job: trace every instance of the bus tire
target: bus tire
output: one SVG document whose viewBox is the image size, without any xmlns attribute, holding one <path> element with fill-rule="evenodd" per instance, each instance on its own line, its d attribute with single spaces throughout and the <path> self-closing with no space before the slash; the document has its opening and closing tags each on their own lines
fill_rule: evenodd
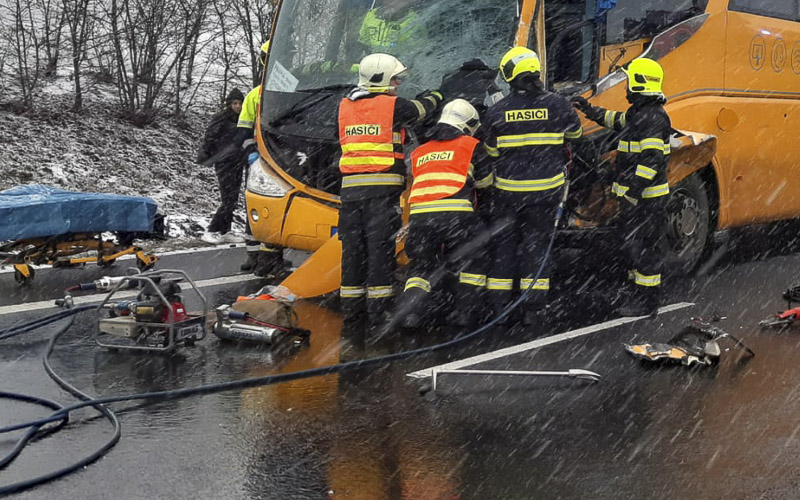
<svg viewBox="0 0 800 500">
<path fill-rule="evenodd" d="M 665 261 L 667 271 L 679 275 L 689 275 L 710 251 L 711 241 L 711 223 L 712 219 L 709 193 L 705 182 L 697 172 L 685 179 L 671 190 L 670 199 L 667 206 L 667 229 L 666 234 L 667 248 Z"/>
</svg>

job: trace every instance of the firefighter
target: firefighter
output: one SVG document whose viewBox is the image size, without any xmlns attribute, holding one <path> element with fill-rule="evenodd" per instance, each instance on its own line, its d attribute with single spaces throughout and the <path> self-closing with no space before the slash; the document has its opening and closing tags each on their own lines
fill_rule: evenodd
<svg viewBox="0 0 800 500">
<path fill-rule="evenodd" d="M 495 159 L 495 180 L 493 198 L 496 217 L 506 225 L 493 239 L 493 263 L 487 281 L 488 298 L 497 314 L 513 299 L 515 290 L 528 290 L 523 308 L 524 324 L 534 324 L 543 319 L 547 294 L 551 284 L 551 258 L 540 275 L 536 274 L 544 257 L 565 180 L 569 156 L 564 142 L 581 138 L 582 132 L 579 117 L 567 99 L 544 90 L 540 77 L 541 65 L 536 53 L 524 47 L 514 47 L 503 56 L 499 67 L 502 78 L 510 84 L 511 92 L 487 111 L 486 121 L 488 125 L 486 149 Z"/>
<path fill-rule="evenodd" d="M 618 311 L 622 316 L 639 316 L 656 314 L 658 308 L 662 282 L 663 246 L 667 223 L 666 204 L 670 190 L 667 180 L 667 167 L 670 151 L 671 121 L 663 106 L 667 100 L 662 92 L 663 70 L 657 62 L 646 58 L 633 59 L 625 71 L 627 78 L 627 98 L 631 106 L 624 113 L 591 106 L 584 97 L 573 98 L 574 105 L 590 119 L 604 126 L 620 132 L 617 154 L 617 178 L 611 189 L 620 201 L 620 213 L 616 236 L 627 262 L 629 282 L 633 283 L 633 292 Z"/>
<path fill-rule="evenodd" d="M 417 12 L 412 8 L 413 0 L 393 0 L 383 2 L 379 6 L 369 9 L 363 20 L 359 29 L 359 41 L 369 52 L 379 52 L 392 54 L 407 53 L 416 48 L 422 48 L 428 36 Z"/>
<path fill-rule="evenodd" d="M 405 126 L 420 122 L 440 107 L 442 95 L 435 91 L 426 91 L 413 100 L 397 97 L 396 90 L 406 75 L 406 67 L 392 55 L 378 53 L 366 56 L 360 61 L 358 85 L 341 101 L 338 112 L 339 138 L 342 151 L 339 167 L 342 176 L 340 193 L 339 236 L 342 242 L 342 274 L 340 294 L 345 315 L 350 317 L 363 311 L 365 307 L 373 324 L 380 322 L 388 311 L 393 294 L 392 279 L 395 262 L 395 234 L 400 227 L 399 197 L 405 186 L 405 169 L 403 149 Z"/>
<path fill-rule="evenodd" d="M 245 214 L 248 222 L 246 229 L 249 237 L 246 242 L 247 260 L 239 268 L 244 271 L 250 271 L 259 276 L 275 275 L 290 264 L 283 259 L 282 247 L 273 244 L 261 243 L 253 239 L 249 224 L 249 215 Z M 257 146 L 254 133 L 261 93 L 261 85 L 257 85 L 245 96 L 237 125 L 239 132 L 238 139 L 245 151 L 245 156 L 248 160 L 248 168 L 261 168 L 251 164 L 252 153 L 257 153 Z M 259 63 L 262 73 L 265 69 L 265 64 L 270 42 L 266 41 L 262 46 L 259 57 Z"/>
<path fill-rule="evenodd" d="M 472 326 L 477 319 L 479 294 L 486 284 L 486 265 L 479 242 L 484 224 L 475 212 L 473 188 L 483 189 L 489 187 L 494 179 L 486 151 L 473 136 L 480 125 L 478 111 L 465 99 L 455 99 L 444 106 L 439 119 L 428 135 L 431 140 L 414 150 L 411 156 L 411 167 L 414 180 L 409 194 L 410 214 L 409 231 L 405 246 L 406 252 L 411 259 L 411 271 L 397 309 L 402 316 L 401 326 L 405 328 L 418 328 L 429 311 L 430 293 L 439 285 L 444 273 L 436 274 L 445 266 L 455 271 L 458 277 L 454 309 L 447 322 L 459 326 Z"/>
</svg>

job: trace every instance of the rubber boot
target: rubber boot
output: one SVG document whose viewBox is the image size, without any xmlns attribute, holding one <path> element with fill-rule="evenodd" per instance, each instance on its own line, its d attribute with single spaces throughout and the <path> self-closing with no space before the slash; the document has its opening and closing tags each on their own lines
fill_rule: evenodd
<svg viewBox="0 0 800 500">
<path fill-rule="evenodd" d="M 253 270 L 253 274 L 260 277 L 276 276 L 288 268 L 288 261 L 283 260 L 282 250 L 276 249 L 264 250 L 262 247 L 257 254 L 258 254 L 255 268 Z"/>
<path fill-rule="evenodd" d="M 256 267 L 258 259 L 258 250 L 260 246 L 259 242 L 250 241 L 246 241 L 246 250 L 247 257 L 245 262 L 240 265 L 240 270 L 242 271 L 251 272 Z"/>
</svg>

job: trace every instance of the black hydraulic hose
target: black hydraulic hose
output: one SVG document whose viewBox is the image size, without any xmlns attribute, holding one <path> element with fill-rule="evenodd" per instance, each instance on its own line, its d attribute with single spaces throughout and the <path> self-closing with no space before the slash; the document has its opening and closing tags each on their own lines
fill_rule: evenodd
<svg viewBox="0 0 800 500">
<path fill-rule="evenodd" d="M 24 403 L 33 404 L 55 410 L 59 410 L 64 409 L 62 405 L 54 401 L 30 395 L 0 391 L 0 399 L 5 399 L 16 400 Z M 27 432 L 16 444 L 8 454 L 4 457 L 0 458 L 0 471 L 15 459 L 28 443 L 38 435 L 40 427 L 32 426 Z M 58 425 L 48 428 L 46 432 L 53 432 L 64 426 L 67 422 L 68 417 L 62 417 Z"/>
<path fill-rule="evenodd" d="M 67 318 L 84 311 L 95 308 L 95 306 L 89 305 L 84 305 L 57 312 L 30 322 L 15 326 L 9 328 L 0 332 L 0 340 L 5 340 L 34 330 L 60 320 Z"/>
<path fill-rule="evenodd" d="M 58 409 L 48 417 L 0 428 L 0 434 L 26 428 L 39 429 L 50 422 L 64 421 L 72 411 L 91 406 L 100 412 L 114 424 L 114 435 L 96 452 L 80 461 L 58 470 L 29 480 L 0 487 L 0 495 L 16 492 L 36 486 L 68 474 L 96 460 L 102 456 L 119 441 L 121 431 L 119 422 L 113 412 L 104 405 L 118 402 L 142 400 L 162 401 L 275 384 L 294 380 L 334 374 L 352 370 L 358 370 L 430 354 L 454 346 L 477 336 L 491 328 L 506 317 L 524 301 L 550 258 L 558 227 L 565 206 L 569 182 L 567 181 L 559 204 L 556 211 L 553 229 L 545 253 L 534 278 L 520 296 L 488 323 L 464 335 L 460 335 L 449 341 L 431 346 L 382 356 L 293 372 L 256 377 L 189 388 L 93 398 L 77 390 L 54 372 L 48 361 L 57 340 L 67 329 L 71 323 L 54 335 L 50 340 L 44 359 L 45 367 L 51 377 L 61 386 L 83 401 L 76 404 Z"/>
<path fill-rule="evenodd" d="M 22 491 L 69 474 L 95 461 L 105 455 L 119 440 L 121 436 L 121 425 L 117 417 L 109 408 L 96 404 L 89 404 L 109 420 L 113 427 L 113 435 L 98 449 L 91 454 L 67 466 L 45 474 L 26 480 L 0 487 L 0 496 Z M 64 312 L 72 312 L 67 323 L 63 326 L 51 337 L 43 357 L 43 365 L 49 376 L 62 388 L 81 400 L 91 403 L 91 397 L 70 384 L 55 372 L 51 365 L 49 359 L 53 352 L 56 342 L 72 326 L 76 314 L 84 310 L 94 308 L 94 306 L 86 306 L 72 309 Z M 29 426 L 28 430 L 17 442 L 12 450 L 0 460 L 0 471 L 14 460 L 20 453 L 37 435 L 41 435 L 40 430 L 46 424 L 55 421 L 61 422 L 56 426 L 45 431 L 50 433 L 63 427 L 68 421 L 69 413 L 61 415 L 59 419 L 50 419 L 42 424 Z M 42 405 L 58 411 L 65 409 L 60 404 L 38 397 L 14 393 L 0 392 L 0 398 L 12 399 Z"/>
</svg>

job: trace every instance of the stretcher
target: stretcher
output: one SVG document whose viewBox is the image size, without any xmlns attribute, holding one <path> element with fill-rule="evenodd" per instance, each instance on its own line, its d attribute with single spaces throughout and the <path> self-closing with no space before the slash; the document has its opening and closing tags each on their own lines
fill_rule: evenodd
<svg viewBox="0 0 800 500">
<path fill-rule="evenodd" d="M 13 265 L 16 283 L 29 285 L 35 274 L 33 266 L 74 267 L 92 263 L 107 267 L 123 256 L 133 255 L 140 270 L 151 269 L 158 260 L 157 256 L 134 244 L 137 239 L 164 238 L 164 219 L 157 211 L 157 204 L 149 198 L 91 193 L 70 192 L 42 185 L 27 185 L 0 192 L 0 265 Z"/>
</svg>

